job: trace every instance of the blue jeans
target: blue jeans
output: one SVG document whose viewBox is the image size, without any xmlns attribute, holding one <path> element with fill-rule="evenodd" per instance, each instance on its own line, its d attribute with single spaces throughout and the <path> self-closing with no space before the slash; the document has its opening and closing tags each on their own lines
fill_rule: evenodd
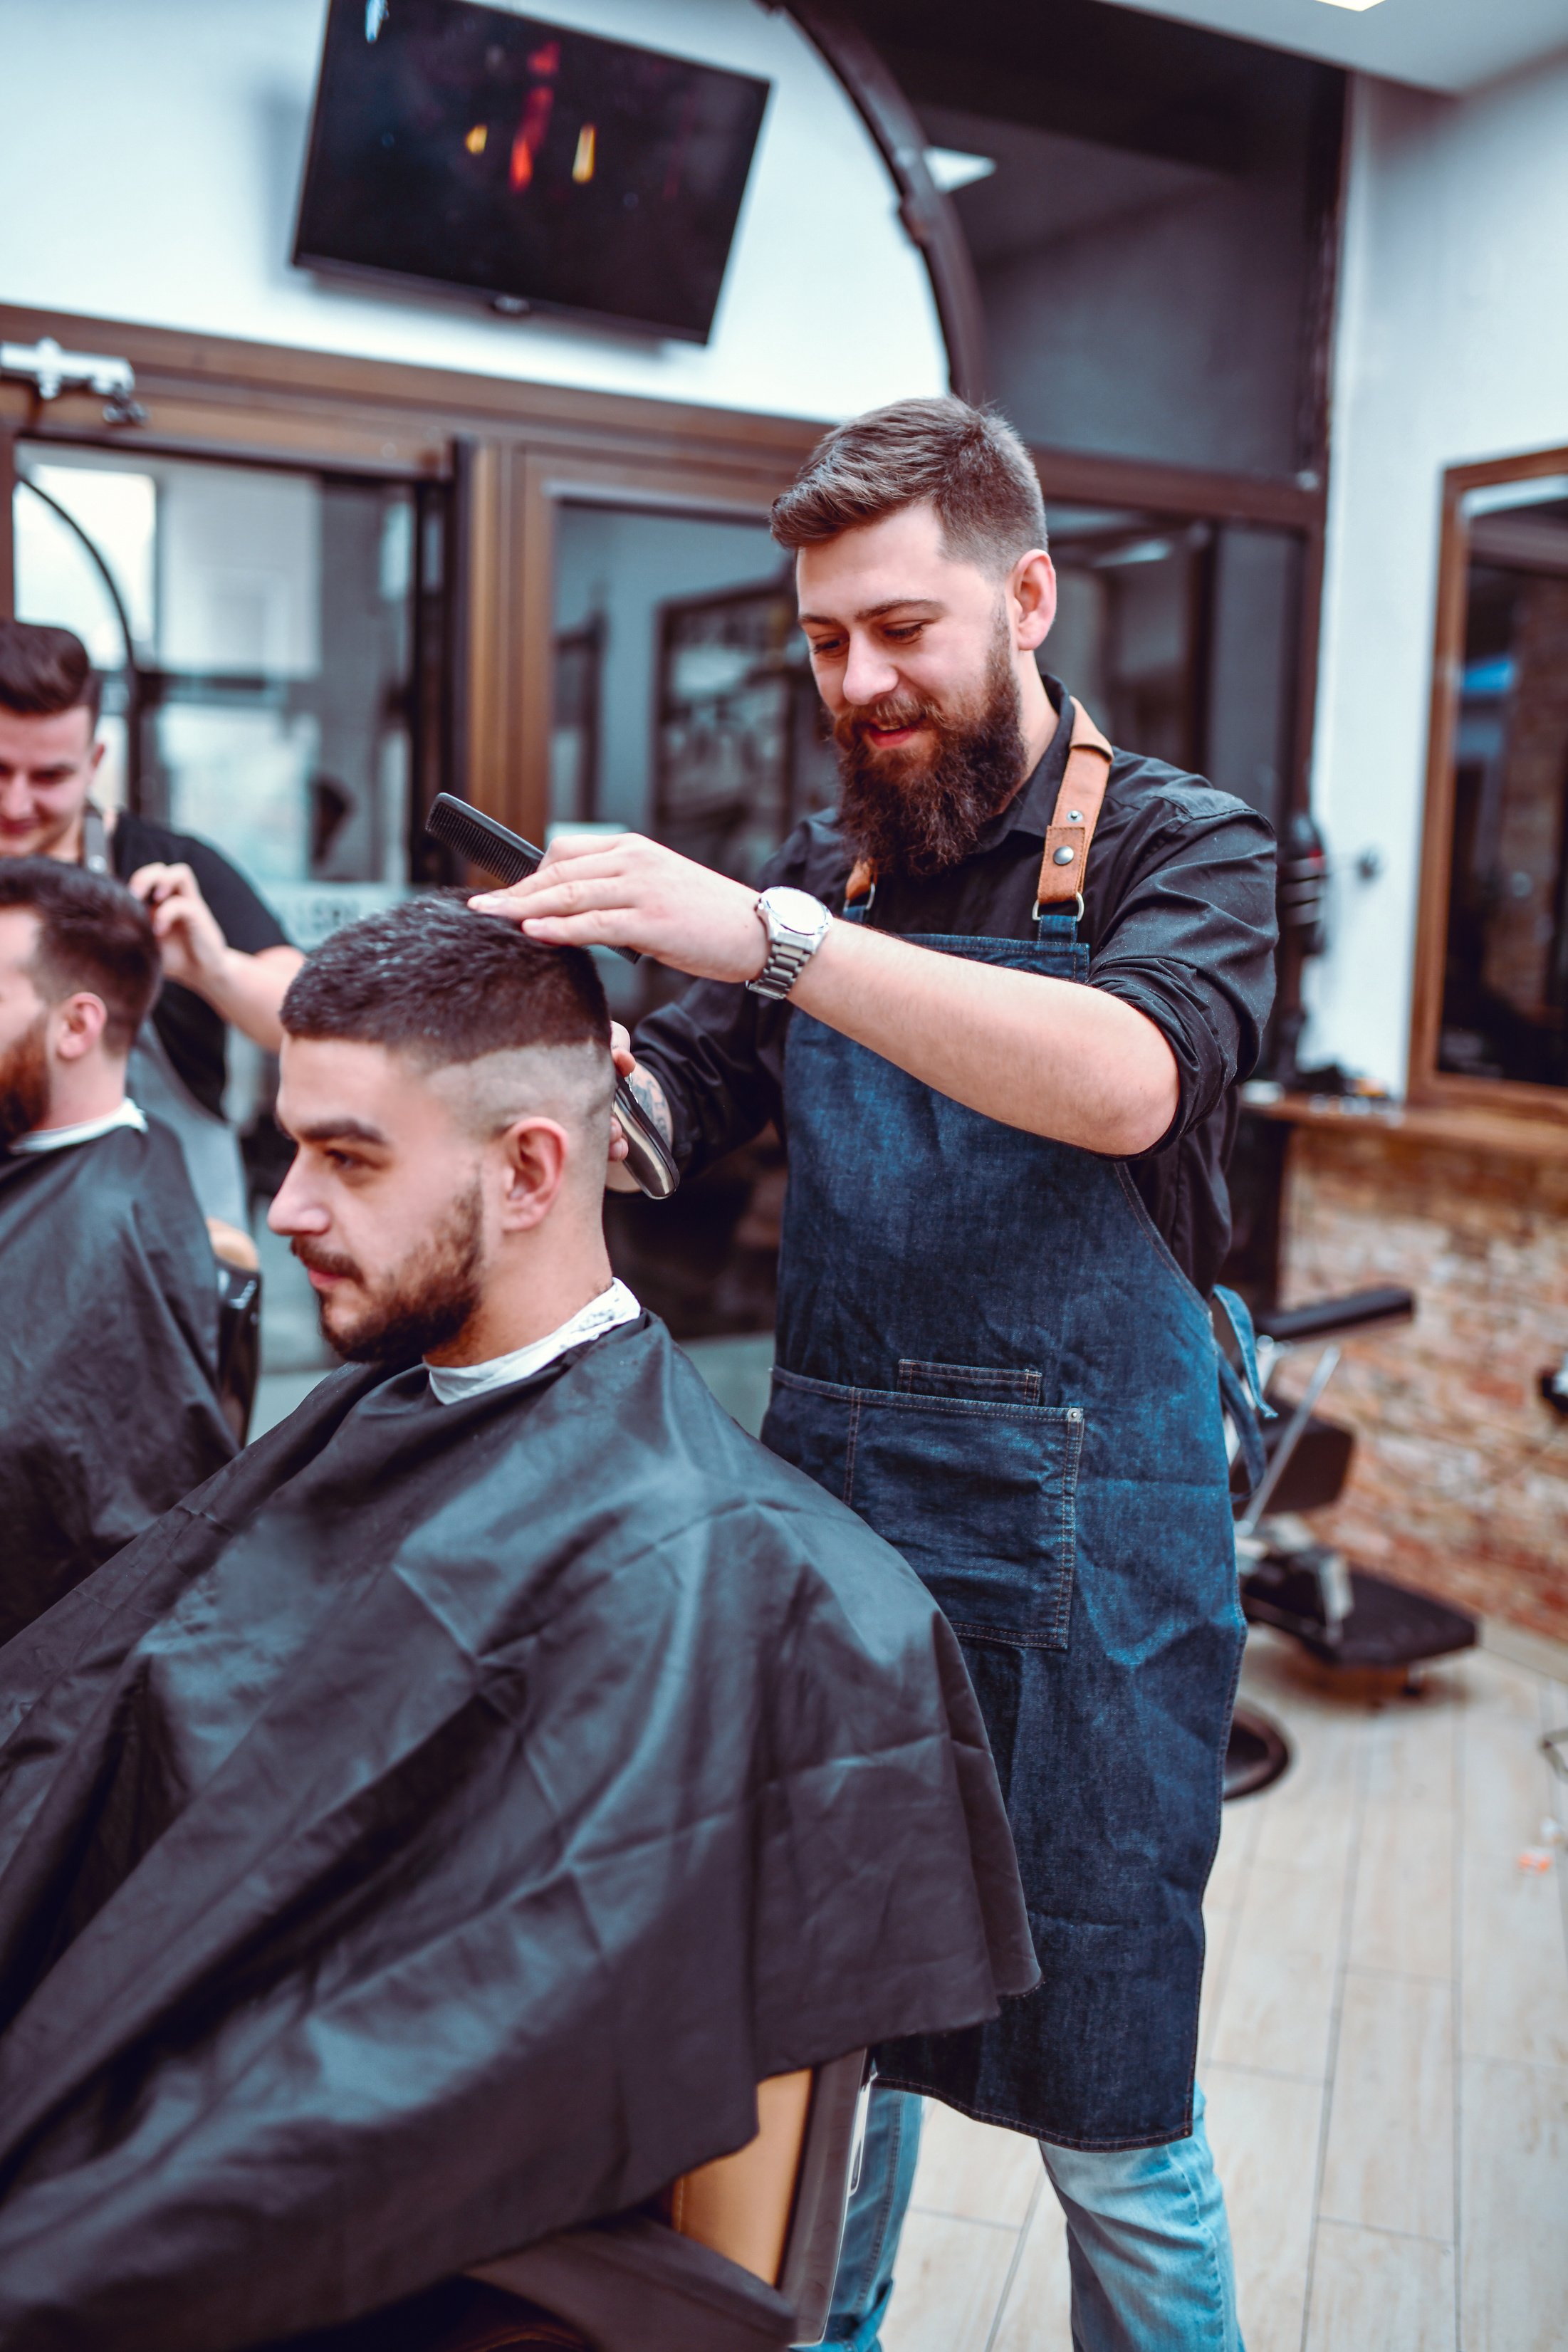
<svg viewBox="0 0 1568 2352">
<path fill-rule="evenodd" d="M 1194 2128 L 1188 2138 L 1149 2149 L 1085 2151 L 1040 2143 L 1047 2170 L 1067 2221 L 1074 2352 L 1244 2352 L 1237 2317 L 1232 2253 L 1224 2202 L 1204 2126 L 1202 2088 L 1194 2093 Z M 910 2095 L 879 2089 L 873 2093 L 859 2188 L 850 2204 L 826 2344 L 837 2352 L 879 2352 L 879 2331 L 892 2295 L 894 2259 L 918 2158 L 921 2102 Z"/>
</svg>

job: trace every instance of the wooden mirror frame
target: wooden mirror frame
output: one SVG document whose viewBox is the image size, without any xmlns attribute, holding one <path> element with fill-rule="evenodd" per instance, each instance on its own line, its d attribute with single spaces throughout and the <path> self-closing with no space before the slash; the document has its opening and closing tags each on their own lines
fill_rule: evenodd
<svg viewBox="0 0 1568 2352">
<path fill-rule="evenodd" d="M 1443 478 L 1439 561 L 1424 822 L 1418 893 L 1407 1097 L 1411 1105 L 1483 1114 L 1501 1113 L 1568 1127 L 1568 1090 L 1522 1080 L 1471 1078 L 1439 1070 L 1437 1063 L 1447 929 L 1455 797 L 1454 741 L 1463 657 L 1470 534 L 1464 502 L 1468 492 L 1483 488 L 1568 473 L 1568 447 L 1560 447 L 1447 468 Z"/>
</svg>

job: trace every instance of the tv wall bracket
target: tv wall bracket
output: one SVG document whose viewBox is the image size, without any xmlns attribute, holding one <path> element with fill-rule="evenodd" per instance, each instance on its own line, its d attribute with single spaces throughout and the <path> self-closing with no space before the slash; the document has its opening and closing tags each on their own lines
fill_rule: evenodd
<svg viewBox="0 0 1568 2352">
<path fill-rule="evenodd" d="M 135 398 L 135 376 L 130 362 L 118 356 L 77 352 L 65 350 L 50 336 L 31 344 L 0 342 L 0 374 L 23 378 L 32 383 L 41 402 L 51 402 L 66 390 L 87 389 L 105 397 L 104 421 L 113 425 L 145 423 L 147 412 Z"/>
</svg>

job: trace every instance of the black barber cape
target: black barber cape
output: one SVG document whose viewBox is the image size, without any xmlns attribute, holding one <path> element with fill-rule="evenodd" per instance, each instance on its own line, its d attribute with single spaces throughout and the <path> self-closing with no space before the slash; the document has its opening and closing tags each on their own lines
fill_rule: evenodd
<svg viewBox="0 0 1568 2352">
<path fill-rule="evenodd" d="M 419 1367 L 392 1375 L 349 1368 L 0 1654 L 0 2347 L 16 2352 L 224 2352 L 351 2317 L 563 2227 L 626 2208 L 753 2134 L 755 2082 L 891 2036 L 983 2019 L 1037 1977 L 996 1778 L 956 1641 L 910 1571 L 847 1509 L 741 1433 L 658 1325 L 644 1318 L 564 1356 L 526 1382 L 442 1407 Z"/>
<path fill-rule="evenodd" d="M 216 1393 L 218 1302 L 212 1249 L 174 1138 L 153 1122 L 144 1134 L 128 1126 L 40 1154 L 0 1154 L 0 1641 L 6 1641 L 230 1458 L 236 1447 Z"/>
</svg>

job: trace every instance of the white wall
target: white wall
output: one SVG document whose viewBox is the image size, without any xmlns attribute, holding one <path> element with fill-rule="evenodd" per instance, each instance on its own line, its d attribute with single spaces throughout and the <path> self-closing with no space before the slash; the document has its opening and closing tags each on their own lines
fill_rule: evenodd
<svg viewBox="0 0 1568 2352">
<path fill-rule="evenodd" d="M 764 77 L 774 84 L 710 346 L 700 347 L 489 318 L 476 309 L 331 289 L 290 268 L 288 258 L 324 14 L 323 0 L 0 0 L 0 58 L 6 131 L 0 146 L 0 298 L 16 303 L 521 379 L 812 417 L 833 418 L 897 396 L 945 389 L 945 361 L 926 269 L 897 221 L 893 185 L 843 90 L 789 20 L 742 0 L 537 0 L 528 12 Z"/>
<path fill-rule="evenodd" d="M 1434 97 L 1388 83 L 1361 79 L 1352 91 L 1351 178 L 1336 366 L 1327 582 L 1313 800 L 1340 865 L 1333 950 L 1308 976 L 1313 1015 L 1307 1056 L 1337 1059 L 1404 1089 L 1433 640 L 1441 474 L 1447 465 L 1568 444 L 1568 56 L 1465 100 Z M 1365 847 L 1383 853 L 1382 877 L 1363 884 L 1349 869 Z"/>
</svg>

